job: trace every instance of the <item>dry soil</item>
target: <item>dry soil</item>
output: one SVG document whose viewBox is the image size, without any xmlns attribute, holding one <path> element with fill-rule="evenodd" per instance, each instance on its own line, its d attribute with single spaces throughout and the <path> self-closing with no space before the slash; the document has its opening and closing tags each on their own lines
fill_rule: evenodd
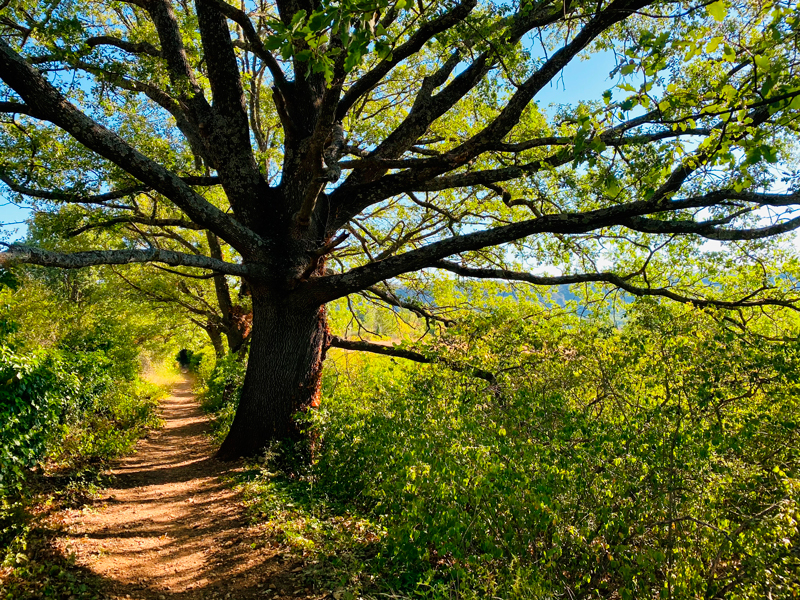
<svg viewBox="0 0 800 600">
<path fill-rule="evenodd" d="M 105 595 L 115 599 L 160 600 L 282 598 L 322 598 L 324 594 L 314 593 L 302 585 L 302 564 L 265 540 L 258 527 L 248 525 L 243 505 L 229 481 L 238 466 L 213 459 L 214 449 L 207 435 L 208 424 L 191 391 L 191 382 L 185 381 L 176 386 L 171 396 L 162 402 L 163 427 L 139 442 L 135 453 L 115 463 L 112 468 L 113 484 L 93 506 L 63 514 L 63 529 L 56 543 L 62 553 L 75 555 L 77 563 L 100 577 Z"/>
</svg>

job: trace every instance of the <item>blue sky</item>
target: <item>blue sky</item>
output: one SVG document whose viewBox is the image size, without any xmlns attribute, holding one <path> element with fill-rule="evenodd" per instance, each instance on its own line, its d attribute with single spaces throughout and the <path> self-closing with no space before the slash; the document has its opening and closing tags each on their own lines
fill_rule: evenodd
<svg viewBox="0 0 800 600">
<path fill-rule="evenodd" d="M 10 240 L 16 240 L 24 236 L 27 229 L 24 224 L 19 224 L 20 221 L 24 221 L 31 214 L 30 210 L 16 206 L 10 203 L 9 196 L 6 189 L 0 193 L 0 223 L 2 223 L 2 230 L 0 240 L 5 240 L 7 235 Z"/>
</svg>

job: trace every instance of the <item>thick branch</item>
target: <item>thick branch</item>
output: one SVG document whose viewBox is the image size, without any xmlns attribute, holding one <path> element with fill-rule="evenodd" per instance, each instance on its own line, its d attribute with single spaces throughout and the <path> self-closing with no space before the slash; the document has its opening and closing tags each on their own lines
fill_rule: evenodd
<svg viewBox="0 0 800 600">
<path fill-rule="evenodd" d="M 591 19 L 569 43 L 555 53 L 534 73 L 520 86 L 500 113 L 489 125 L 466 142 L 448 153 L 450 157 L 462 163 L 469 160 L 478 154 L 487 146 L 505 137 L 518 122 L 524 110 L 535 96 L 548 83 L 581 51 L 585 48 L 599 35 L 613 25 L 624 20 L 635 11 L 648 4 L 648 0 L 616 0 Z"/>
<path fill-rule="evenodd" d="M 263 239 L 196 193 L 176 175 L 132 147 L 116 134 L 89 118 L 73 105 L 37 71 L 25 62 L 4 40 L 0 39 L 0 78 L 41 115 L 66 131 L 85 146 L 112 162 L 144 183 L 170 199 L 194 221 L 214 231 L 244 255 L 258 252 L 266 245 Z"/>
<path fill-rule="evenodd" d="M 86 196 L 75 193 L 58 191 L 39 190 L 18 184 L 1 172 L 0 173 L 0 180 L 4 183 L 13 191 L 20 194 L 34 198 L 38 198 L 46 200 L 72 203 L 105 205 L 109 201 L 127 197 L 148 191 L 147 186 L 134 186 L 106 193 Z"/>
<path fill-rule="evenodd" d="M 330 346 L 347 350 L 364 351 L 394 357 L 402 358 L 422 363 L 433 364 L 438 363 L 446 366 L 453 371 L 462 372 L 487 381 L 493 385 L 498 384 L 495 375 L 488 371 L 475 367 L 455 364 L 451 361 L 425 355 L 415 351 L 405 349 L 390 345 L 360 340 L 345 339 L 338 336 L 331 336 Z"/>
<path fill-rule="evenodd" d="M 233 309 L 233 305 L 228 284 L 224 274 L 216 274 L 214 278 L 215 288 L 218 303 L 224 319 L 230 319 Z M 223 259 L 222 249 L 216 236 L 210 232 L 206 232 L 206 236 L 209 247 L 209 252 L 214 259 L 219 260 Z"/>
<path fill-rule="evenodd" d="M 48 200 L 84 204 L 97 204 L 104 205 L 106 202 L 150 191 L 153 189 L 143 185 L 125 188 L 106 193 L 86 196 L 78 193 L 64 191 L 40 190 L 20 185 L 0 171 L 0 180 L 4 183 L 13 191 L 26 196 Z M 215 177 L 188 176 L 180 178 L 189 185 L 205 186 L 217 185 L 219 180 Z"/>
<path fill-rule="evenodd" d="M 202 107 L 205 111 L 208 106 L 190 65 L 185 51 L 179 26 L 173 10 L 168 0 L 145 0 L 142 4 L 150 14 L 158 34 L 161 47 L 161 55 L 166 59 L 171 85 L 178 90 L 185 90 L 185 97 L 195 104 L 195 108 Z"/>
<path fill-rule="evenodd" d="M 635 296 L 655 296 L 668 298 L 675 301 L 692 304 L 699 307 L 706 307 L 710 306 L 729 309 L 759 306 L 782 306 L 797 309 L 798 299 L 789 300 L 769 298 L 755 300 L 751 299 L 758 291 L 740 300 L 727 301 L 686 296 L 677 293 L 667 288 L 655 288 L 635 286 L 629 282 L 629 278 L 608 272 L 591 273 L 556 276 L 541 276 L 503 269 L 476 268 L 466 267 L 447 261 L 436 261 L 433 266 L 466 277 L 485 279 L 498 279 L 508 281 L 518 281 L 540 286 L 550 286 L 580 283 L 608 283 Z"/>
<path fill-rule="evenodd" d="M 431 177 L 430 175 L 455 169 L 461 164 L 448 153 L 428 158 L 385 159 L 368 156 L 359 160 L 340 162 L 342 168 L 367 169 L 405 169 L 399 172 L 386 175 L 371 183 L 350 186 L 345 189 L 347 182 L 330 196 L 335 203 L 341 194 L 341 202 L 346 204 L 347 210 L 338 214 L 334 226 L 339 227 L 352 217 L 352 213 L 391 196 L 412 191 L 438 191 L 463 187 L 486 186 L 522 177 L 549 168 L 558 167 L 573 161 L 579 154 L 574 148 L 562 147 L 574 144 L 574 139 L 566 136 L 540 138 L 516 144 L 497 142 L 486 146 L 482 151 L 520 152 L 539 147 L 562 146 L 560 150 L 547 157 L 530 162 L 511 166 Z M 642 144 L 683 135 L 707 135 L 711 130 L 699 129 L 683 132 L 663 131 L 646 134 L 623 136 L 626 131 L 649 122 L 658 115 L 654 111 L 599 132 L 595 137 L 608 146 L 617 147 Z"/>
<path fill-rule="evenodd" d="M 103 45 L 108 45 L 116 47 L 126 52 L 133 54 L 144 54 L 155 57 L 161 58 L 162 54 L 159 48 L 147 42 L 132 42 L 109 36 L 97 36 L 86 39 L 86 45 L 92 48 Z"/>
<path fill-rule="evenodd" d="M 102 265 L 158 262 L 172 266 L 182 266 L 213 270 L 213 271 L 232 275 L 245 276 L 251 272 L 245 265 L 230 263 L 200 255 L 192 255 L 154 248 L 147 250 L 120 250 L 90 251 L 71 253 L 59 253 L 26 246 L 11 245 L 6 252 L 0 253 L 0 268 L 13 264 L 20 263 L 71 269 Z"/>
<path fill-rule="evenodd" d="M 676 220 L 665 221 L 640 217 L 634 217 L 622 223 L 628 228 L 645 233 L 664 234 L 695 234 L 707 239 L 721 241 L 739 241 L 761 239 L 793 231 L 800 228 L 800 217 L 762 227 L 746 229 L 735 229 L 716 227 L 713 222 L 700 222 Z"/>
<path fill-rule="evenodd" d="M 651 213 L 671 212 L 687 208 L 699 208 L 714 205 L 725 199 L 727 193 L 723 190 L 705 195 L 678 200 L 659 198 L 653 200 L 633 202 L 585 212 L 551 214 L 490 229 L 452 237 L 376 262 L 372 262 L 345 273 L 317 278 L 307 284 L 320 301 L 328 301 L 365 289 L 379 282 L 401 274 L 430 267 L 443 258 L 459 253 L 507 243 L 540 233 L 578 234 L 613 226 L 628 225 L 635 218 Z M 782 202 L 800 202 L 800 192 L 784 195 L 748 193 L 751 198 L 758 197 L 763 204 Z M 782 224 L 774 227 L 770 234 L 777 232 L 779 227 L 798 227 L 793 219 L 790 225 Z M 732 191 L 731 196 L 740 194 Z"/>
<path fill-rule="evenodd" d="M 178 227 L 186 229 L 198 230 L 203 228 L 200 225 L 183 219 L 157 219 L 144 217 L 130 216 L 125 216 L 106 220 L 101 222 L 88 224 L 66 233 L 67 237 L 74 237 L 93 229 L 103 228 L 126 223 L 147 225 L 157 227 Z"/>
<path fill-rule="evenodd" d="M 393 183 L 417 181 L 421 182 L 463 165 L 484 151 L 492 144 L 504 138 L 519 121 L 520 116 L 533 98 L 566 65 L 604 31 L 646 4 L 647 0 L 617 0 L 593 17 L 572 40 L 557 52 L 520 86 L 497 117 L 480 132 L 461 145 L 446 153 L 438 165 L 411 174 L 389 175 Z M 485 76 L 495 59 L 486 51 L 463 71 L 441 92 L 413 109 L 400 126 L 380 144 L 370 157 L 396 159 L 413 144 L 432 122 L 444 114 Z M 386 172 L 374 170 L 370 177 L 353 175 L 330 197 L 333 204 L 341 204 L 336 225 L 340 226 L 365 207 L 388 196 L 381 193 L 387 188 L 391 188 L 391 195 L 409 190 L 419 190 L 424 188 L 407 186 L 402 190 L 381 179 L 374 189 L 353 193 L 353 188 L 377 179 Z M 511 26 L 507 33 L 509 42 L 515 42 L 534 25 L 523 17 Z"/>
<path fill-rule="evenodd" d="M 343 169 L 365 169 L 378 167 L 388 169 L 413 169 L 420 170 L 424 168 L 448 167 L 452 166 L 446 155 L 433 152 L 428 152 L 429 158 L 384 159 L 369 157 L 339 163 Z M 712 129 L 700 128 L 674 131 L 670 130 L 653 133 L 619 137 L 617 131 L 613 128 L 585 141 L 588 145 L 595 139 L 600 139 L 607 147 L 618 147 L 643 145 L 656 141 L 686 136 L 709 136 Z M 535 148 L 574 145 L 576 139 L 566 136 L 544 137 L 516 143 L 499 142 L 486 147 L 487 151 L 518 153 Z M 577 154 L 573 151 L 565 155 L 559 160 L 570 162 Z M 531 165 L 539 165 L 544 161 L 537 161 L 528 165 L 522 165 L 516 168 L 530 171 Z M 405 173 L 406 179 L 411 179 L 411 173 Z"/>
<path fill-rule="evenodd" d="M 129 78 L 120 73 L 96 66 L 83 61 L 76 61 L 75 65 L 105 82 L 118 88 L 136 93 L 142 93 L 173 116 L 177 126 L 189 143 L 194 153 L 209 158 L 206 145 L 203 140 L 196 122 L 196 116 L 187 107 L 186 103 L 178 101 L 165 91 L 153 85 Z M 205 101 L 201 99 L 200 103 L 206 108 Z"/>
<path fill-rule="evenodd" d="M 222 184 L 237 214 L 244 212 L 244 207 L 257 198 L 263 181 L 253 155 L 244 91 L 227 21 L 214 0 L 196 0 L 197 15 L 214 103 L 213 116 L 208 139 L 215 166 L 221 177 Z"/>
<path fill-rule="evenodd" d="M 22 103 L 9 101 L 2 101 L 0 104 L 0 113 L 25 114 L 34 117 L 38 117 L 34 109 L 27 105 Z"/>
</svg>

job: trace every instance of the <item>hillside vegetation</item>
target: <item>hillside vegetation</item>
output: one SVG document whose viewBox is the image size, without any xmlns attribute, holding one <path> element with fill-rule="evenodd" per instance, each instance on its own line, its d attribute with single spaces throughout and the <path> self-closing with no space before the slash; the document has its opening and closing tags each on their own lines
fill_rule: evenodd
<svg viewBox="0 0 800 600">
<path fill-rule="evenodd" d="M 433 598 L 790 598 L 800 592 L 798 529 L 800 489 L 799 401 L 800 347 L 795 339 L 776 338 L 776 331 L 794 326 L 790 314 L 755 320 L 743 331 L 727 314 L 643 301 L 627 305 L 623 324 L 615 325 L 607 315 L 581 318 L 566 313 L 557 317 L 540 306 L 513 303 L 508 298 L 468 325 L 449 328 L 428 346 L 454 363 L 478 365 L 499 374 L 495 386 L 442 365 L 421 366 L 393 359 L 342 353 L 328 359 L 321 410 L 307 415 L 312 442 L 310 466 L 303 462 L 309 451 L 275 446 L 243 482 L 255 520 L 266 522 L 275 537 L 318 564 L 315 582 L 340 587 L 352 596 L 394 592 Z M 230 361 L 218 367 L 210 379 L 205 403 L 216 412 L 220 438 L 233 413 L 231 389 L 241 384 L 241 371 Z"/>
</svg>

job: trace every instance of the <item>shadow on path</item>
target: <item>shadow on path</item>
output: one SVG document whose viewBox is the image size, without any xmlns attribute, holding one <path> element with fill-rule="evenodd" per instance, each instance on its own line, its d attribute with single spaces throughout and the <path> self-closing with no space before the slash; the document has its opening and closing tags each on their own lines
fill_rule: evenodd
<svg viewBox="0 0 800 600">
<path fill-rule="evenodd" d="M 115 463 L 111 471 L 115 477 L 113 487 L 106 490 L 102 501 L 94 506 L 65 513 L 65 527 L 56 544 L 64 555 L 75 554 L 77 564 L 101 578 L 104 591 L 110 598 L 142 600 L 228 598 L 232 600 L 256 598 L 321 598 L 300 585 L 300 563 L 286 561 L 276 548 L 266 545 L 257 528 L 248 527 L 240 501 L 225 479 L 238 467 L 210 458 L 214 450 L 206 434 L 208 424 L 191 392 L 191 383 L 185 380 L 175 388 L 173 395 L 162 402 L 163 429 L 152 433 L 138 444 L 136 453 Z"/>
</svg>

